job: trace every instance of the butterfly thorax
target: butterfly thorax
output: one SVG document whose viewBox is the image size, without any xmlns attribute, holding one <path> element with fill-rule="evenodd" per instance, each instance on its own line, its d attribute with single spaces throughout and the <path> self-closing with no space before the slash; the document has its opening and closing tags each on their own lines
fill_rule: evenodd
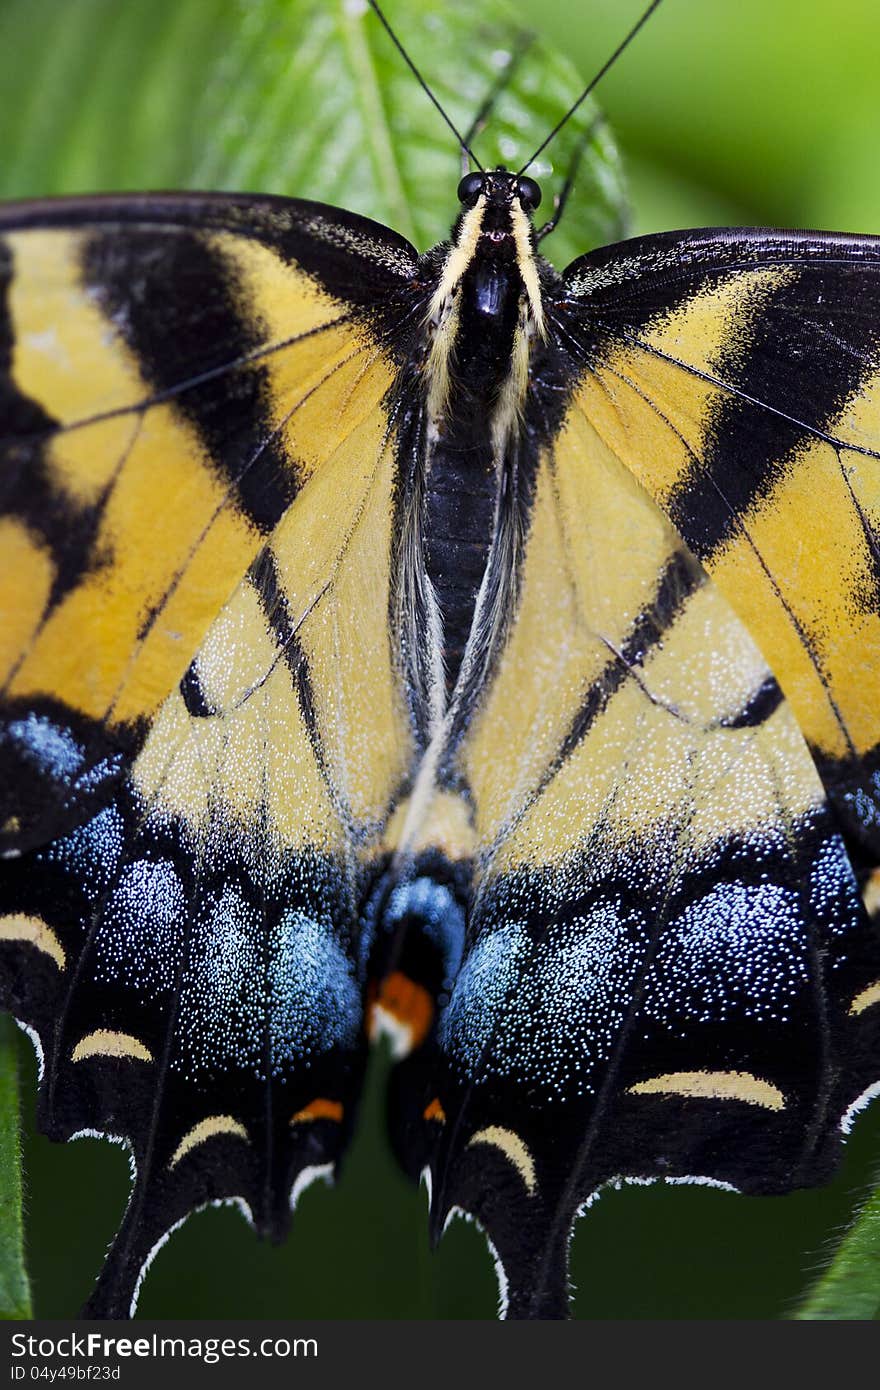
<svg viewBox="0 0 880 1390">
<path fill-rule="evenodd" d="M 431 295 L 425 325 L 429 340 L 426 370 L 428 410 L 433 432 L 440 432 L 471 416 L 490 420 L 499 443 L 522 408 L 527 382 L 528 359 L 532 342 L 544 334 L 539 265 L 530 216 L 520 201 L 516 176 L 500 170 L 480 177 L 472 200 L 466 201 L 447 245 L 439 250 L 436 282 Z"/>
<path fill-rule="evenodd" d="M 520 202 L 516 176 L 497 170 L 478 179 L 479 191 L 458 217 L 448 246 L 436 249 L 436 278 L 425 326 L 428 337 L 426 376 L 427 449 L 424 524 L 424 565 L 437 608 L 437 634 L 442 648 L 446 698 L 450 697 L 458 679 L 496 535 L 499 495 L 509 484 L 516 457 L 515 440 L 523 414 L 532 348 L 542 340 L 544 328 L 539 267 L 530 217 Z"/>
</svg>

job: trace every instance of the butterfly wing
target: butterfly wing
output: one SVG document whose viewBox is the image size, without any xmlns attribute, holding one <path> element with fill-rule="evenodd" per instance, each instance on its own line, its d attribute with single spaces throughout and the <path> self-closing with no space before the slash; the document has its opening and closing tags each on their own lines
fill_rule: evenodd
<svg viewBox="0 0 880 1390">
<path fill-rule="evenodd" d="M 769 663 L 739 617 L 724 573 L 703 565 L 641 483 L 669 474 L 685 426 L 664 401 L 658 410 L 608 368 L 613 346 L 575 349 L 604 324 L 573 303 L 570 276 L 559 295 L 556 376 L 540 367 L 524 438 L 547 440 L 537 462 L 515 618 L 453 758 L 451 773 L 412 869 L 412 887 L 399 887 L 393 913 L 423 917 L 425 945 L 410 961 L 449 996 L 434 1032 L 398 1068 L 396 1134 L 404 1164 L 428 1172 L 435 1235 L 458 1209 L 482 1223 L 494 1248 L 510 1316 L 563 1316 L 567 1305 L 567 1248 L 576 1215 L 609 1180 L 707 1180 L 750 1192 L 779 1192 L 825 1179 L 839 1152 L 840 1130 L 880 1073 L 880 942 L 865 913 L 836 808 L 830 806 L 799 726 L 799 708 L 784 692 L 785 666 Z M 830 613 L 842 602 L 877 490 L 848 474 L 856 497 L 828 576 Z M 768 558 L 767 593 L 783 588 L 789 608 L 822 598 L 810 568 L 777 577 Z M 737 328 L 717 305 L 703 304 L 710 326 L 684 325 L 676 353 Z M 431 857 L 438 846 L 470 867 L 458 911 L 444 902 L 456 881 L 439 877 Z M 761 471 L 755 437 L 746 429 L 728 443 L 745 470 Z M 786 457 L 789 423 L 764 435 L 771 457 Z M 629 263 L 624 247 L 621 268 L 608 256 L 609 304 Z M 456 835 L 447 799 L 455 791 L 463 802 Z M 706 431 L 702 397 L 686 419 Z M 855 706 L 868 698 L 855 682 L 845 683 Z M 878 674 L 860 647 L 861 670 Z M 851 760 L 845 774 L 866 777 Z M 619 329 L 614 350 L 627 354 Z"/>
<path fill-rule="evenodd" d="M 5 564 L 2 595 L 0 836 L 7 852 L 38 844 L 84 817 L 110 795 L 165 697 L 181 679 L 203 635 L 293 500 L 382 402 L 395 376 L 388 336 L 401 317 L 400 295 L 414 274 L 415 254 L 405 241 L 367 221 L 301 202 L 202 196 L 27 204 L 5 210 L 0 228 L 0 496 Z"/>
<path fill-rule="evenodd" d="M 568 268 L 556 326 L 570 346 L 579 376 L 578 401 L 602 437 L 662 508 L 751 631 L 787 696 L 856 853 L 876 864 L 880 850 L 880 246 L 876 238 L 764 231 L 668 234 L 581 258 Z"/>
<path fill-rule="evenodd" d="M 88 1311 L 126 1316 L 151 1253 L 175 1224 L 205 1202 L 237 1200 L 261 1231 L 280 1236 L 303 1184 L 332 1170 L 350 1130 L 364 1059 L 362 898 L 384 852 L 383 833 L 414 754 L 408 706 L 395 669 L 388 620 L 396 504 L 392 337 L 400 345 L 416 258 L 404 241 L 359 219 L 305 204 L 219 197 L 54 204 L 7 214 L 3 444 L 8 568 L 4 568 L 6 855 L 0 885 L 3 1001 L 35 1036 L 41 1061 L 40 1124 L 54 1138 L 103 1133 L 128 1145 L 135 1174 L 130 1202 Z"/>
<path fill-rule="evenodd" d="M 173 1222 L 204 1201 L 241 1199 L 262 1230 L 283 1230 L 287 1196 L 338 1157 L 363 1066 L 362 1001 L 371 952 L 386 966 L 369 1012 L 391 1019 L 415 1048 L 395 1078 L 397 1144 L 408 1167 L 431 1172 L 435 1232 L 457 1207 L 482 1220 L 499 1253 L 515 1315 L 554 1315 L 565 1308 L 566 1245 L 575 1212 L 611 1176 L 702 1176 L 752 1190 L 780 1190 L 828 1172 L 840 1117 L 876 1077 L 877 953 L 848 858 L 789 707 L 721 590 L 629 473 L 634 467 L 585 398 L 599 372 L 573 276 L 553 313 L 556 376 L 535 392 L 523 438 L 533 452 L 514 622 L 438 763 L 440 787 L 418 817 L 400 801 L 418 756 L 389 624 L 400 505 L 394 450 L 396 361 L 413 357 L 406 326 L 419 311 L 414 254 L 389 233 L 324 209 L 268 202 L 265 219 L 226 199 L 198 200 L 191 214 L 150 206 L 204 252 L 223 240 L 223 273 L 204 276 L 158 254 L 195 305 L 251 307 L 247 347 L 177 369 L 171 383 L 146 370 L 126 396 L 104 396 L 70 421 L 98 440 L 115 420 L 166 410 L 197 433 L 171 442 L 188 479 L 193 455 L 210 479 L 220 456 L 226 491 L 204 508 L 189 546 L 197 559 L 227 512 L 240 523 L 196 580 L 174 566 L 177 538 L 155 584 L 137 540 L 145 509 L 135 488 L 112 528 L 104 497 L 151 479 L 166 450 L 140 451 L 146 423 L 67 464 L 43 441 L 79 431 L 46 427 L 47 392 L 23 389 L 17 347 L 8 379 L 12 484 L 32 473 L 52 505 L 35 509 L 47 526 L 98 458 L 91 550 L 68 525 L 45 537 L 12 495 L 10 534 L 29 596 L 40 560 L 44 587 L 10 660 L 8 730 L 17 799 L 4 824 L 13 858 L 4 879 L 5 999 L 38 1036 L 45 1054 L 42 1123 L 60 1137 L 95 1129 L 127 1140 L 137 1165 L 132 1199 L 92 1311 L 126 1311 L 148 1253 Z M 151 283 L 150 323 L 162 302 L 148 240 L 126 261 L 128 233 L 153 215 L 133 199 L 110 205 L 103 260 L 117 297 L 89 278 L 86 304 L 104 315 L 98 347 L 127 345 L 135 363 L 148 361 L 135 330 Z M 119 579 L 70 607 L 74 647 L 48 635 L 54 609 L 115 564 Z M 42 322 L 25 315 L 14 315 L 9 340 L 63 361 Z M 285 336 L 284 290 L 297 306 L 330 296 L 329 317 Z M 240 503 L 241 482 L 278 442 L 296 485 L 273 464 L 249 505 Z M 115 617 L 98 642 L 89 626 L 107 599 L 129 617 L 117 644 Z M 63 211 L 37 211 L 22 236 L 65 229 Z M 59 590 L 53 575 L 76 543 L 90 557 Z M 369 893 L 396 845 L 396 875 Z M 258 519 L 280 475 L 285 496 Z M 191 341 L 224 341 L 206 322 Z M 166 642 L 145 655 L 157 622 Z M 164 325 L 169 352 L 186 339 Z M 105 649 L 118 665 L 102 676 Z"/>
</svg>

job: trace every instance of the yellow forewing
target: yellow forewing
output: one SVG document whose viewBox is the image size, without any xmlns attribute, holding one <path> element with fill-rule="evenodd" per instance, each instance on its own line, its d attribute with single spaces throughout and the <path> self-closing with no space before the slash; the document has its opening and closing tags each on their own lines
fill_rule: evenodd
<svg viewBox="0 0 880 1390">
<path fill-rule="evenodd" d="M 868 596 L 876 590 L 880 525 L 880 475 L 877 458 L 853 450 L 876 449 L 880 440 L 880 374 L 867 372 L 837 415 L 820 432 L 804 429 L 799 447 L 790 450 L 785 432 L 778 457 L 751 457 L 749 433 L 744 429 L 738 466 L 759 480 L 745 506 L 725 496 L 725 483 L 736 492 L 734 479 L 716 478 L 712 507 L 727 522 L 726 535 L 700 555 L 703 563 L 758 644 L 779 681 L 811 746 L 831 760 L 867 754 L 877 744 L 880 701 L 880 611 Z M 650 324 L 638 342 L 620 341 L 583 379 L 577 393 L 578 404 L 606 444 L 665 511 L 688 510 L 688 489 L 709 475 L 707 460 L 720 413 L 733 395 L 718 378 L 720 359 L 733 377 L 739 349 L 744 356 L 769 294 L 797 278 L 796 268 L 772 268 L 732 277 Z"/>
<path fill-rule="evenodd" d="M 88 510 L 96 523 L 87 558 L 51 605 L 48 600 L 64 564 L 24 517 L 4 520 L 4 568 L 0 591 L 0 681 L 9 697 L 49 696 L 92 718 L 116 723 L 152 716 L 183 673 L 210 624 L 265 540 L 240 504 L 226 473 L 187 415 L 186 382 L 172 399 L 157 399 L 138 356 L 82 277 L 81 262 L 89 231 L 48 229 L 16 232 L 5 238 L 13 256 L 10 301 L 13 386 L 60 427 L 45 440 L 23 442 L 35 451 L 20 464 L 21 443 L 7 467 L 41 467 L 53 510 L 62 518 Z M 381 402 L 393 378 L 393 367 L 380 349 L 346 321 L 347 309 L 268 248 L 230 233 L 204 233 L 205 244 L 236 271 L 235 295 L 260 338 L 270 386 L 269 425 L 274 445 L 280 440 L 293 493 L 371 419 L 375 431 L 385 425 Z M 237 364 L 229 363 L 229 391 L 235 392 Z"/>
</svg>

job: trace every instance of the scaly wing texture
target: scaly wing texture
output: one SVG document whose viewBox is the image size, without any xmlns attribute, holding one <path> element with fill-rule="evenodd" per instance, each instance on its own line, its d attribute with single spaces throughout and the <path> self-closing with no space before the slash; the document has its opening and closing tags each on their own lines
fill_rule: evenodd
<svg viewBox="0 0 880 1390">
<path fill-rule="evenodd" d="M 159 706 L 183 675 L 202 637 L 289 506 L 321 467 L 381 405 L 395 375 L 390 338 L 401 333 L 399 297 L 412 274 L 415 255 L 405 242 L 373 224 L 310 204 L 222 197 L 72 201 L 7 209 L 0 229 L 0 501 L 4 570 L 0 592 L 0 761 L 2 847 L 16 851 L 45 841 L 100 804 L 140 745 Z"/>
<path fill-rule="evenodd" d="M 878 948 L 837 823 L 870 856 L 875 736 L 870 699 L 848 675 L 846 617 L 871 609 L 865 556 L 875 555 L 872 444 L 854 444 L 842 421 L 869 432 L 873 265 L 870 243 L 836 256 L 816 244 L 743 238 L 762 276 L 827 277 L 791 309 L 782 280 L 749 288 L 745 252 L 692 238 L 672 256 L 665 241 L 575 263 L 550 314 L 555 372 L 539 370 L 519 446 L 534 455 L 515 610 L 501 651 L 437 765 L 440 785 L 420 824 L 405 801 L 419 757 L 393 629 L 401 489 L 398 418 L 418 402 L 400 395 L 421 305 L 412 250 L 370 223 L 306 205 L 221 198 L 90 203 L 12 213 L 4 325 L 5 500 L 13 635 L 5 670 L 5 781 L 3 907 L 4 997 L 44 1050 L 41 1121 L 51 1134 L 104 1131 L 130 1144 L 136 1172 L 132 1198 L 90 1311 L 126 1313 L 146 1258 L 171 1225 L 204 1201 L 241 1200 L 261 1230 L 282 1232 L 289 1198 L 339 1157 L 362 1072 L 365 980 L 382 969 L 368 1003 L 414 1049 L 394 1077 L 395 1142 L 408 1169 L 429 1169 L 435 1233 L 457 1207 L 481 1221 L 495 1245 L 514 1316 L 561 1316 L 566 1306 L 566 1248 L 574 1215 L 609 1178 L 699 1177 L 758 1192 L 821 1180 L 834 1161 L 838 1125 L 877 1079 Z M 773 547 L 740 504 L 751 541 L 725 566 L 707 503 L 738 463 L 757 481 L 750 493 Z M 827 551 L 807 508 L 773 511 L 814 444 L 837 509 Z M 704 469 L 709 446 L 726 454 L 704 489 L 665 486 L 678 458 Z M 651 362 L 718 395 L 658 398 L 669 383 L 636 379 Z M 787 329 L 791 362 L 810 361 L 792 386 L 774 344 Z M 736 579 L 758 553 L 765 601 Z M 822 316 L 838 262 L 856 275 Z M 834 341 L 835 385 L 822 397 L 823 347 Z M 645 338 L 676 319 L 676 354 Z M 857 651 L 871 680 L 870 624 Z M 799 725 L 835 802 L 831 813 Z M 877 891 L 860 863 L 869 908 Z"/>
<path fill-rule="evenodd" d="M 577 398 L 602 437 L 656 500 L 746 624 L 777 677 L 813 752 L 820 774 L 859 856 L 876 865 L 880 851 L 880 249 L 877 238 L 748 231 L 669 234 L 581 258 L 565 274 L 565 300 L 557 307 L 557 327 L 583 371 Z"/>
<path fill-rule="evenodd" d="M 332 1169 L 349 1133 L 364 1061 L 363 998 L 366 965 L 358 915 L 414 747 L 389 632 L 395 488 L 393 361 L 389 338 L 404 339 L 415 253 L 390 232 L 304 203 L 202 198 L 49 205 L 6 214 L 3 385 L 5 858 L 1 883 L 2 1000 L 30 1030 L 41 1054 L 40 1125 L 55 1138 L 102 1132 L 130 1147 L 134 1177 L 130 1203 L 88 1310 L 95 1315 L 127 1316 L 149 1254 L 176 1223 L 205 1202 L 238 1200 L 260 1230 L 280 1237 L 302 1185 Z"/>
<path fill-rule="evenodd" d="M 619 1179 L 709 1180 L 749 1192 L 779 1192 L 825 1179 L 838 1155 L 840 1126 L 880 1074 L 880 952 L 839 830 L 790 705 L 763 657 L 720 590 L 609 444 L 590 410 L 600 387 L 586 375 L 537 471 L 516 614 L 505 647 L 456 754 L 454 776 L 436 804 L 435 844 L 455 844 L 472 877 L 465 923 L 455 882 L 443 884 L 433 869 L 429 833 L 393 908 L 423 918 L 421 971 L 448 999 L 435 1027 L 397 1071 L 397 1147 L 411 1172 L 427 1167 L 435 1235 L 458 1209 L 480 1221 L 495 1249 L 508 1316 L 564 1317 L 567 1306 L 567 1249 L 574 1218 L 605 1181 Z M 661 473 L 676 433 L 639 435 L 637 422 L 614 440 Z M 453 792 L 461 798 L 457 820 L 449 811 Z"/>
</svg>

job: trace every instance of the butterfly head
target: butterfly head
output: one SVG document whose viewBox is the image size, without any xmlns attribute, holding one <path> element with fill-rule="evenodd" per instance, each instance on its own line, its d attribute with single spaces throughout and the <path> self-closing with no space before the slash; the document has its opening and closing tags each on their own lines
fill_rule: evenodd
<svg viewBox="0 0 880 1390">
<path fill-rule="evenodd" d="M 463 177 L 457 190 L 461 207 L 429 307 L 428 320 L 438 324 L 449 314 L 454 297 L 469 276 L 479 313 L 494 317 L 507 304 L 518 305 L 524 293 L 531 319 L 540 337 L 545 332 L 537 260 L 537 244 L 532 215 L 542 199 L 539 185 L 533 180 L 501 167 L 491 170 L 472 172 Z"/>
<path fill-rule="evenodd" d="M 464 209 L 474 208 L 481 197 L 485 198 L 487 208 L 508 209 L 516 202 L 529 217 L 540 204 L 542 195 L 540 187 L 536 181 L 526 176 L 521 176 L 500 167 L 491 171 L 470 172 L 463 177 L 458 187 L 458 198 Z"/>
<path fill-rule="evenodd" d="M 500 167 L 496 169 L 469 173 L 463 177 L 457 188 L 461 211 L 453 229 L 453 244 L 468 261 L 476 253 L 494 260 L 514 262 L 533 259 L 535 248 L 532 214 L 541 202 L 541 189 L 534 180 Z"/>
</svg>

